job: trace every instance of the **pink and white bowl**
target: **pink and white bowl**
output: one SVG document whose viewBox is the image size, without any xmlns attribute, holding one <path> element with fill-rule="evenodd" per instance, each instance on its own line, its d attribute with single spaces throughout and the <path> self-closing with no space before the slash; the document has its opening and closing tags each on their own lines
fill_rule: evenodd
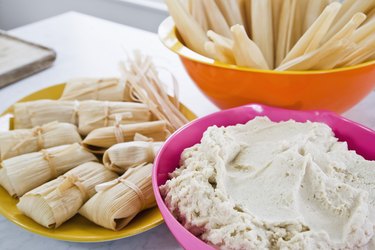
<svg viewBox="0 0 375 250">
<path fill-rule="evenodd" d="M 213 247 L 196 237 L 181 225 L 173 216 L 168 209 L 159 191 L 159 186 L 165 184 L 169 177 L 169 174 L 179 167 L 180 156 L 183 150 L 200 142 L 200 141 L 205 130 L 212 125 L 221 126 L 227 126 L 239 124 L 243 124 L 258 116 L 266 116 L 271 120 L 275 122 L 284 121 L 292 119 L 299 122 L 311 121 L 324 123 L 331 127 L 337 138 L 348 143 L 350 149 L 354 150 L 368 160 L 375 160 L 375 131 L 328 111 L 299 111 L 276 108 L 256 104 L 252 104 L 218 112 L 212 114 L 195 120 L 182 127 L 171 136 L 164 144 L 155 160 L 152 179 L 153 183 L 153 188 L 157 203 L 163 217 L 170 231 L 181 245 L 186 249 L 214 249 Z"/>
</svg>

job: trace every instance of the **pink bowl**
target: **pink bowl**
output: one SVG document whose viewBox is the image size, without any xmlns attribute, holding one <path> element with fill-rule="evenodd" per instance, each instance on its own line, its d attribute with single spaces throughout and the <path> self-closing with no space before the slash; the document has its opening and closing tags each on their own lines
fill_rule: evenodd
<svg viewBox="0 0 375 250">
<path fill-rule="evenodd" d="M 160 151 L 156 159 L 154 164 L 152 180 L 154 192 L 158 206 L 167 225 L 174 236 L 185 249 L 214 249 L 214 248 L 193 235 L 178 222 L 168 210 L 163 200 L 159 191 L 159 186 L 165 184 L 168 178 L 168 174 L 176 169 L 179 165 L 180 155 L 184 149 L 199 143 L 205 130 L 210 126 L 214 125 L 221 126 L 226 126 L 246 123 L 257 116 L 266 116 L 274 122 L 283 121 L 292 119 L 299 122 L 311 121 L 324 123 L 330 126 L 339 139 L 348 143 L 350 149 L 356 150 L 357 153 L 369 160 L 375 160 L 375 131 L 342 117 L 332 112 L 320 111 L 296 111 L 270 107 L 256 104 L 252 104 L 218 112 L 195 120 L 176 131 L 166 142 Z"/>
</svg>

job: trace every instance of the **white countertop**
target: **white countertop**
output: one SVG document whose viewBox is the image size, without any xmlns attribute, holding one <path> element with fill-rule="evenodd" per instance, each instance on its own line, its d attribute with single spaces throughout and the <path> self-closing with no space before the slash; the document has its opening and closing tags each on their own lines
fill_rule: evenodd
<svg viewBox="0 0 375 250">
<path fill-rule="evenodd" d="M 174 73 L 179 80 L 181 101 L 199 116 L 211 113 L 218 110 L 215 106 L 208 101 L 192 82 L 184 70 L 182 65 L 176 55 L 169 51 L 160 43 L 156 34 L 151 33 L 73 12 L 64 14 L 12 30 L 10 34 L 53 48 L 57 53 L 57 59 L 53 67 L 25 79 L 0 90 L 0 112 L 22 97 L 37 90 L 54 84 L 63 82 L 70 78 L 94 76 L 100 77 L 118 75 L 117 64 L 125 56 L 124 49 L 129 52 L 135 49 L 140 49 L 145 53 L 153 56 L 157 64 L 164 66 Z M 85 244 L 57 241 L 39 236 L 23 230 L 0 216 L 0 250 L 25 249 L 49 249 L 58 250 L 91 249 L 130 249 L 134 250 L 141 249 L 179 249 L 178 244 L 164 224 L 145 233 L 129 238 L 105 243 Z M 375 91 L 370 96 L 343 116 L 375 129 Z"/>
</svg>

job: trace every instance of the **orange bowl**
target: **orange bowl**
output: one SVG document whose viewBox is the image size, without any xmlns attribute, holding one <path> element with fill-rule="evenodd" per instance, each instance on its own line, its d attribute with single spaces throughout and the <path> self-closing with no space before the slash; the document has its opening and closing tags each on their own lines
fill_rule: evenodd
<svg viewBox="0 0 375 250">
<path fill-rule="evenodd" d="M 208 98 L 220 108 L 225 109 L 252 103 L 257 103 L 284 108 L 301 110 L 322 109 L 329 110 L 341 113 L 351 108 L 359 102 L 375 88 L 375 60 L 355 66 L 331 70 L 313 71 L 289 71 L 259 70 L 221 63 L 196 53 L 185 46 L 182 41 L 171 17 L 169 17 L 159 25 L 159 36 L 164 45 L 177 54 L 180 58 L 189 75 Z"/>
</svg>

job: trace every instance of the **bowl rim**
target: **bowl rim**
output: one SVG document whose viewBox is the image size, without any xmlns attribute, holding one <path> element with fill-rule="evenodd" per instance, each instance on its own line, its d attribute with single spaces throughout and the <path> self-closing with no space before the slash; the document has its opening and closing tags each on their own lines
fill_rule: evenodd
<svg viewBox="0 0 375 250">
<path fill-rule="evenodd" d="M 171 217 L 173 222 L 179 224 L 183 230 L 183 234 L 188 235 L 202 241 L 202 244 L 206 244 L 208 249 L 214 249 L 210 245 L 194 235 L 184 227 L 182 225 L 172 214 L 169 210 L 162 196 L 159 188 L 160 184 L 158 181 L 158 172 L 162 155 L 166 152 L 166 147 L 172 141 L 183 131 L 193 126 L 206 120 L 210 120 L 211 118 L 238 110 L 249 108 L 263 116 L 267 116 L 267 112 L 288 112 L 290 115 L 290 119 L 296 119 L 296 117 L 300 115 L 305 117 L 309 120 L 315 118 L 321 118 L 327 121 L 331 119 L 337 122 L 339 121 L 347 123 L 375 136 L 375 130 L 367 127 L 361 124 L 346 118 L 334 112 L 325 110 L 293 110 L 269 106 L 261 104 L 253 103 L 225 110 L 221 110 L 198 118 L 186 124 L 174 132 L 165 142 L 159 151 L 155 159 L 152 174 L 152 182 L 153 190 L 158 207 L 166 224 L 170 230 L 172 234 L 180 244 L 182 247 L 184 245 L 180 238 L 175 235 L 172 231 L 168 222 Z M 325 122 L 323 121 L 315 121 L 318 122 Z"/>
<path fill-rule="evenodd" d="M 231 64 L 223 63 L 202 55 L 190 49 L 186 46 L 180 41 L 178 31 L 176 27 L 172 17 L 168 16 L 159 26 L 158 31 L 158 36 L 161 41 L 167 48 L 175 53 L 181 57 L 188 59 L 192 61 L 211 66 L 215 66 L 221 68 L 233 70 L 237 70 L 246 72 L 261 73 L 273 74 L 278 75 L 307 75 L 326 74 L 349 71 L 363 68 L 375 65 L 375 60 L 373 60 L 352 66 L 345 67 L 327 70 L 303 70 L 299 71 L 293 70 L 282 71 L 270 70 L 257 69 L 241 66 Z"/>
</svg>

